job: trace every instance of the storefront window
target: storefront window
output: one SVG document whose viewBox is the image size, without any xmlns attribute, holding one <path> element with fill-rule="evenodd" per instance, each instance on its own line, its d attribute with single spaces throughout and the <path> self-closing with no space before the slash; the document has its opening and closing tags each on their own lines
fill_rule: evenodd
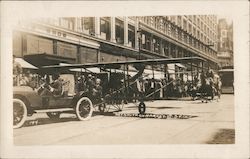
<svg viewBox="0 0 250 159">
<path fill-rule="evenodd" d="M 116 42 L 119 44 L 124 44 L 124 22 L 116 18 L 115 20 L 115 24 L 116 38 Z"/>
<path fill-rule="evenodd" d="M 102 39 L 110 41 L 111 36 L 110 29 L 110 18 L 108 17 L 104 17 L 106 18 L 101 18 L 100 21 L 100 36 Z"/>
</svg>

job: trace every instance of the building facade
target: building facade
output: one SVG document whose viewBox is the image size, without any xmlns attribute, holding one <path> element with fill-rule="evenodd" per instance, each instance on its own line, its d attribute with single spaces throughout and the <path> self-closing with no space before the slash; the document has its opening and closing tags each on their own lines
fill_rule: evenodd
<svg viewBox="0 0 250 159">
<path fill-rule="evenodd" d="M 222 67 L 229 66 L 233 66 L 234 62 L 233 64 L 233 24 L 227 24 L 229 23 L 225 20 L 227 19 L 219 19 L 218 22 L 218 54 L 219 66 Z"/>
<path fill-rule="evenodd" d="M 183 16 L 154 16 L 132 17 L 87 17 L 51 18 L 37 19 L 33 21 L 25 22 L 21 21 L 13 32 L 13 54 L 18 57 L 22 57 L 34 65 L 39 66 L 43 65 L 58 64 L 59 62 L 74 63 L 108 62 L 115 61 L 122 61 L 139 59 L 162 58 L 193 57 L 191 56 L 202 57 L 208 61 L 205 67 L 210 68 L 217 69 L 217 17 L 214 15 L 185 15 Z"/>
</svg>

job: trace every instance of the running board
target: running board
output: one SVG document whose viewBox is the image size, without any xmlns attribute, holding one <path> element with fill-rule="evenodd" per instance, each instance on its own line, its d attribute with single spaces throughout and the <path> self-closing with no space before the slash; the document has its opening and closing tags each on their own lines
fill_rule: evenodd
<svg viewBox="0 0 250 159">
<path fill-rule="evenodd" d="M 59 112 L 72 111 L 75 109 L 71 108 L 59 108 L 57 109 L 50 109 L 38 110 L 34 110 L 34 112 L 39 113 L 53 112 Z"/>
</svg>

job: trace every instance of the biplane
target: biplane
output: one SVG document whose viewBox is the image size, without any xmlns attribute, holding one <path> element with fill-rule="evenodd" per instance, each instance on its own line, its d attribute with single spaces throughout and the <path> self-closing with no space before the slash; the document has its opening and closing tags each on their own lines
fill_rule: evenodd
<svg viewBox="0 0 250 159">
<path fill-rule="evenodd" d="M 131 61 L 104 62 L 98 63 L 74 64 L 44 66 L 38 69 L 38 73 L 44 75 L 50 75 L 54 73 L 58 73 L 68 81 L 68 87 L 71 83 L 71 89 L 63 89 L 60 96 L 43 96 L 39 95 L 38 90 L 35 90 L 26 86 L 14 86 L 13 97 L 13 122 L 14 128 L 18 128 L 23 125 L 27 117 L 35 113 L 44 112 L 51 118 L 59 118 L 61 113 L 74 113 L 80 121 L 89 119 L 92 115 L 94 107 L 98 107 L 99 111 L 103 112 L 108 109 L 106 105 L 114 105 L 117 109 L 122 110 L 124 102 L 125 103 L 136 100 L 137 102 L 138 110 L 140 114 L 144 114 L 146 110 L 145 98 L 154 94 L 160 90 L 155 90 L 147 95 L 140 93 L 143 91 L 133 90 L 138 92 L 136 96 L 130 96 L 129 93 L 132 89 L 132 86 L 139 80 L 145 77 L 144 71 L 150 67 L 152 71 L 152 79 L 154 79 L 155 71 L 158 69 L 163 68 L 164 76 L 166 77 L 168 73 L 167 66 L 169 64 L 174 64 L 179 63 L 189 65 L 191 64 L 191 74 L 192 72 L 193 63 L 196 63 L 197 68 L 201 63 L 201 70 L 203 67 L 204 59 L 199 57 L 186 57 L 182 58 L 158 59 L 137 60 Z M 108 82 L 109 86 L 108 87 L 113 89 L 106 90 L 101 99 L 90 95 L 84 90 L 76 93 L 75 88 L 75 72 L 82 74 L 91 74 L 91 68 L 98 68 L 104 79 L 105 73 L 109 78 Z M 111 80 L 112 74 L 119 72 L 121 73 L 118 81 Z M 131 77 L 129 65 L 136 69 Z M 117 77 L 116 73 L 115 77 Z"/>
</svg>

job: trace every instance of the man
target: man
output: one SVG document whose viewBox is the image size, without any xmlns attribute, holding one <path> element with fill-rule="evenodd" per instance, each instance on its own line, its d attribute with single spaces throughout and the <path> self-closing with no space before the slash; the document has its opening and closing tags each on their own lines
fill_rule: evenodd
<svg viewBox="0 0 250 159">
<path fill-rule="evenodd" d="M 63 91 L 63 86 L 62 79 L 58 78 L 60 77 L 59 74 L 53 74 L 52 77 L 52 81 L 53 79 L 52 83 L 51 83 L 48 85 L 43 86 L 43 90 L 40 95 L 42 96 L 46 96 L 51 95 L 57 97 L 61 96 Z"/>
<path fill-rule="evenodd" d="M 16 86 L 20 85 L 20 78 L 22 77 L 20 77 L 23 71 L 21 65 L 17 62 L 15 60 L 16 57 L 13 55 L 13 62 L 12 60 L 13 68 L 13 85 Z"/>
<path fill-rule="evenodd" d="M 77 80 L 76 86 L 77 92 L 86 91 L 87 87 L 86 89 L 86 81 L 84 75 L 80 76 L 79 76 Z"/>
<path fill-rule="evenodd" d="M 95 83 L 96 84 L 94 80 L 95 79 L 94 76 L 93 77 L 90 73 L 88 76 L 88 78 L 86 82 L 86 89 L 87 87 L 86 91 L 88 92 L 88 95 L 92 97 L 93 95 L 93 91 L 95 87 Z"/>
<path fill-rule="evenodd" d="M 102 98 L 102 90 L 101 81 L 98 77 L 98 79 L 96 79 L 96 84 L 93 90 L 93 95 L 98 98 Z"/>
<path fill-rule="evenodd" d="M 136 84 L 138 92 L 139 98 L 143 98 L 145 93 L 145 85 L 143 77 L 139 77 L 139 78 L 136 82 Z"/>
</svg>

